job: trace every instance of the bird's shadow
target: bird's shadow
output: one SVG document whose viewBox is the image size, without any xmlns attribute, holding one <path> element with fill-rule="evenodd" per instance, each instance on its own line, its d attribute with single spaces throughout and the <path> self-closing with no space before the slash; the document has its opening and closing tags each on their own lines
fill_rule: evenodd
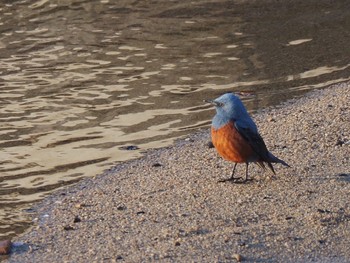
<svg viewBox="0 0 350 263">
<path fill-rule="evenodd" d="M 253 178 L 249 178 L 246 180 L 240 178 L 236 178 L 232 179 L 233 178 L 229 178 L 227 179 L 223 179 L 216 181 L 219 183 L 226 183 L 242 185 L 249 184 L 253 182 L 254 180 Z"/>
</svg>

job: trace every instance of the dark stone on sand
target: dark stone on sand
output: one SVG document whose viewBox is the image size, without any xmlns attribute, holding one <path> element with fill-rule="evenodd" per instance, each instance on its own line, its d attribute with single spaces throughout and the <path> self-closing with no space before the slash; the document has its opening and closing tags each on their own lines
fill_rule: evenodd
<svg viewBox="0 0 350 263">
<path fill-rule="evenodd" d="M 214 148 L 214 146 L 212 142 L 213 141 L 209 141 L 207 144 L 208 148 Z"/>
<path fill-rule="evenodd" d="M 325 209 L 318 209 L 316 210 L 320 213 L 331 213 L 329 210 Z"/>
<path fill-rule="evenodd" d="M 62 228 L 66 231 L 70 231 L 75 229 L 71 226 L 69 225 L 68 225 L 67 225 Z"/>
<path fill-rule="evenodd" d="M 133 150 L 137 150 L 140 148 L 138 146 L 132 145 L 128 145 L 130 146 L 125 146 L 119 147 L 119 149 L 124 150 L 132 151 Z"/>
<path fill-rule="evenodd" d="M 335 146 L 341 146 L 345 143 L 343 142 L 345 141 L 338 139 L 336 143 L 335 142 Z"/>
<path fill-rule="evenodd" d="M 128 208 L 124 205 L 119 205 L 118 207 L 117 205 L 117 210 L 122 211 L 127 209 Z"/>
<path fill-rule="evenodd" d="M 77 223 L 82 221 L 81 220 L 79 216 L 75 216 L 74 221 L 73 219 L 73 223 Z"/>
</svg>

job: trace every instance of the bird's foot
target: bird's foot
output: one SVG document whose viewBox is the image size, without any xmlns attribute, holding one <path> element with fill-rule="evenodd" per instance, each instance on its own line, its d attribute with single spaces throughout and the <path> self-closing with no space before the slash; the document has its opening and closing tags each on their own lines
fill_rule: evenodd
<svg viewBox="0 0 350 263">
<path fill-rule="evenodd" d="M 248 182 L 246 181 L 251 181 L 251 179 L 247 179 L 242 177 L 230 177 L 230 178 L 219 180 L 218 183 L 222 183 L 229 182 L 237 184 L 242 184 Z"/>
</svg>

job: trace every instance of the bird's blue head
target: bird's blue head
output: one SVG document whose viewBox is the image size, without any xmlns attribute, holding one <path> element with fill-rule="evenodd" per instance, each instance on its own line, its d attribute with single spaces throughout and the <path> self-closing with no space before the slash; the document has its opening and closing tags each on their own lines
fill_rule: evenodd
<svg viewBox="0 0 350 263">
<path fill-rule="evenodd" d="M 251 123 L 255 126 L 254 122 L 251 119 L 247 111 L 239 97 L 238 97 L 232 93 L 226 93 L 214 100 L 207 100 L 206 102 L 213 104 L 216 108 L 216 115 L 215 115 L 212 123 L 213 127 L 217 129 L 225 125 L 230 121 L 239 121 Z"/>
</svg>

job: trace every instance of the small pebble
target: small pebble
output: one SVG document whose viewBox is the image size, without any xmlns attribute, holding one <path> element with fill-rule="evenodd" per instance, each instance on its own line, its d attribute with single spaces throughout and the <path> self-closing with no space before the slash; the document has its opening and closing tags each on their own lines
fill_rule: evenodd
<svg viewBox="0 0 350 263">
<path fill-rule="evenodd" d="M 238 262 L 241 262 L 242 260 L 242 256 L 241 255 L 236 253 L 237 254 L 233 254 L 233 258 Z"/>
<path fill-rule="evenodd" d="M 207 144 L 207 147 L 210 148 L 214 148 L 214 146 L 212 142 L 213 141 L 209 141 Z"/>
<path fill-rule="evenodd" d="M 79 216 L 75 216 L 74 221 L 73 219 L 73 223 L 77 223 L 82 221 L 81 220 Z"/>
<path fill-rule="evenodd" d="M 63 229 L 67 231 L 74 230 L 74 228 L 72 226 L 68 225 L 64 226 Z"/>
<path fill-rule="evenodd" d="M 344 141 L 340 140 L 339 138 L 335 144 L 335 146 L 342 146 L 344 143 Z"/>
<path fill-rule="evenodd" d="M 127 209 L 125 205 L 119 205 L 118 207 L 117 205 L 117 210 L 122 211 Z"/>
<path fill-rule="evenodd" d="M 86 206 L 86 205 L 82 203 L 77 203 L 79 204 L 75 204 L 75 207 L 79 209 Z"/>
<path fill-rule="evenodd" d="M 325 210 L 323 209 L 318 209 L 316 210 L 320 213 L 330 213 L 330 211 L 326 209 Z"/>
<path fill-rule="evenodd" d="M 138 150 L 139 148 L 139 147 L 134 145 L 131 145 L 127 146 L 123 146 L 118 148 L 121 150 L 129 150 L 127 151 Z"/>
</svg>

